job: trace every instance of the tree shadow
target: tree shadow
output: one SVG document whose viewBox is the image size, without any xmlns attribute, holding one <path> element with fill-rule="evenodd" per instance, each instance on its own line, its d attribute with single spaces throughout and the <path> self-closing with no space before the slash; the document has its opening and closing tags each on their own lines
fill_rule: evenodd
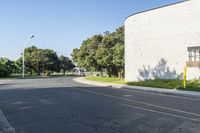
<svg viewBox="0 0 200 133">
<path fill-rule="evenodd" d="M 150 68 L 152 67 L 148 65 L 147 67 L 143 65 L 143 68 L 139 69 L 138 71 L 140 76 L 138 78 L 139 81 L 143 80 L 156 79 L 181 79 L 181 78 L 183 75 L 183 73 L 179 74 L 178 75 L 174 68 L 172 71 L 168 65 L 167 67 L 167 62 L 166 60 L 162 58 L 157 65 L 153 68 Z"/>
</svg>

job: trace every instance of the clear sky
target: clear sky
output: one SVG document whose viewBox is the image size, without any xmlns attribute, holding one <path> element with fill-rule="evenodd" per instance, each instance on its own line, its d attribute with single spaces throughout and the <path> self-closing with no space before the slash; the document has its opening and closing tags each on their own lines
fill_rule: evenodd
<svg viewBox="0 0 200 133">
<path fill-rule="evenodd" d="M 11 59 L 17 59 L 22 51 L 25 40 L 32 34 L 36 35 L 27 46 L 34 45 L 40 48 L 49 48 L 54 50 L 60 55 L 62 54 L 68 57 L 71 53 L 73 48 L 79 47 L 82 41 L 87 38 L 95 34 L 103 33 L 105 31 L 114 31 L 118 27 L 124 25 L 124 19 L 129 15 L 141 11 L 164 5 L 182 0 L 0 0 L 0 57 L 7 57 Z"/>
</svg>

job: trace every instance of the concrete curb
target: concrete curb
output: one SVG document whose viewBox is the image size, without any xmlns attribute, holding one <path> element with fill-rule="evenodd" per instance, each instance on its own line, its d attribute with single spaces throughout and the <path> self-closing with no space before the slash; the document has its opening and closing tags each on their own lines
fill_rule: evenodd
<svg viewBox="0 0 200 133">
<path fill-rule="evenodd" d="M 112 85 L 114 84 L 106 83 L 101 83 L 99 82 L 86 80 L 85 77 L 79 77 L 77 78 L 73 78 L 73 81 L 78 82 L 84 84 L 96 86 L 110 87 L 114 86 Z"/>
<path fill-rule="evenodd" d="M 80 77 L 72 79 L 76 82 L 78 82 L 84 84 L 96 86 L 108 87 L 117 88 L 134 89 L 134 90 L 148 92 L 159 94 L 170 95 L 174 96 L 178 96 L 192 98 L 196 98 L 200 99 L 200 92 L 186 91 L 177 90 L 173 89 L 158 88 L 146 87 L 136 86 L 124 85 L 108 83 L 104 83 L 93 81 L 86 80 L 84 77 Z"/>
</svg>

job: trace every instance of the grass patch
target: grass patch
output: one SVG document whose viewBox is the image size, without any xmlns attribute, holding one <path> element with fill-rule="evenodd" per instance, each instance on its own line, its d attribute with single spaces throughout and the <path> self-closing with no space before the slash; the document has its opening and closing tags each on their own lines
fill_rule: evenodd
<svg viewBox="0 0 200 133">
<path fill-rule="evenodd" d="M 200 92 L 200 80 L 195 79 L 193 80 L 187 81 L 187 88 L 185 89 L 181 88 L 179 89 L 185 90 L 196 91 Z"/>
<path fill-rule="evenodd" d="M 188 91 L 196 91 L 200 92 L 200 80 L 193 80 L 187 81 L 187 87 L 185 90 L 183 87 L 183 80 L 178 80 L 174 79 L 170 80 L 164 79 L 157 79 L 153 80 L 148 80 L 136 82 L 129 82 L 126 84 L 130 85 L 137 86 L 152 87 L 159 88 L 174 89 Z"/>
<path fill-rule="evenodd" d="M 128 85 L 139 86 L 152 87 L 161 88 L 174 89 L 181 88 L 182 81 L 180 80 L 170 80 L 160 79 L 156 79 L 154 80 L 148 80 L 136 82 L 129 82 L 127 83 Z"/>
<path fill-rule="evenodd" d="M 125 84 L 133 86 L 137 86 L 152 87 L 158 88 L 175 89 L 189 91 L 196 91 L 200 92 L 200 80 L 193 80 L 187 81 L 187 87 L 185 90 L 183 87 L 183 81 L 181 80 L 171 79 L 173 80 L 167 79 L 161 79 L 149 80 L 134 82 L 125 82 L 124 80 L 117 78 L 111 77 L 113 78 L 105 77 L 86 77 L 87 80 L 97 81 L 100 82 L 104 82 L 118 84 Z"/>
</svg>

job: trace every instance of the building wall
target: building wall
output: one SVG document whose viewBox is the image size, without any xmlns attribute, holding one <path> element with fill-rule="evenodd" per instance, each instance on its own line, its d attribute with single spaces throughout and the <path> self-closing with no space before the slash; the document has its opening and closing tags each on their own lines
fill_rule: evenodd
<svg viewBox="0 0 200 133">
<path fill-rule="evenodd" d="M 164 7 L 133 15 L 129 17 L 125 20 L 125 77 L 126 81 L 135 81 L 148 79 L 161 78 L 167 79 L 176 78 L 182 78 L 183 70 L 184 66 L 186 65 L 186 61 L 188 61 L 188 54 L 187 47 L 192 46 L 200 46 L 200 0 L 192 0 L 188 1 L 169 6 Z M 200 68 L 187 68 L 187 79 L 200 78 Z"/>
</svg>

